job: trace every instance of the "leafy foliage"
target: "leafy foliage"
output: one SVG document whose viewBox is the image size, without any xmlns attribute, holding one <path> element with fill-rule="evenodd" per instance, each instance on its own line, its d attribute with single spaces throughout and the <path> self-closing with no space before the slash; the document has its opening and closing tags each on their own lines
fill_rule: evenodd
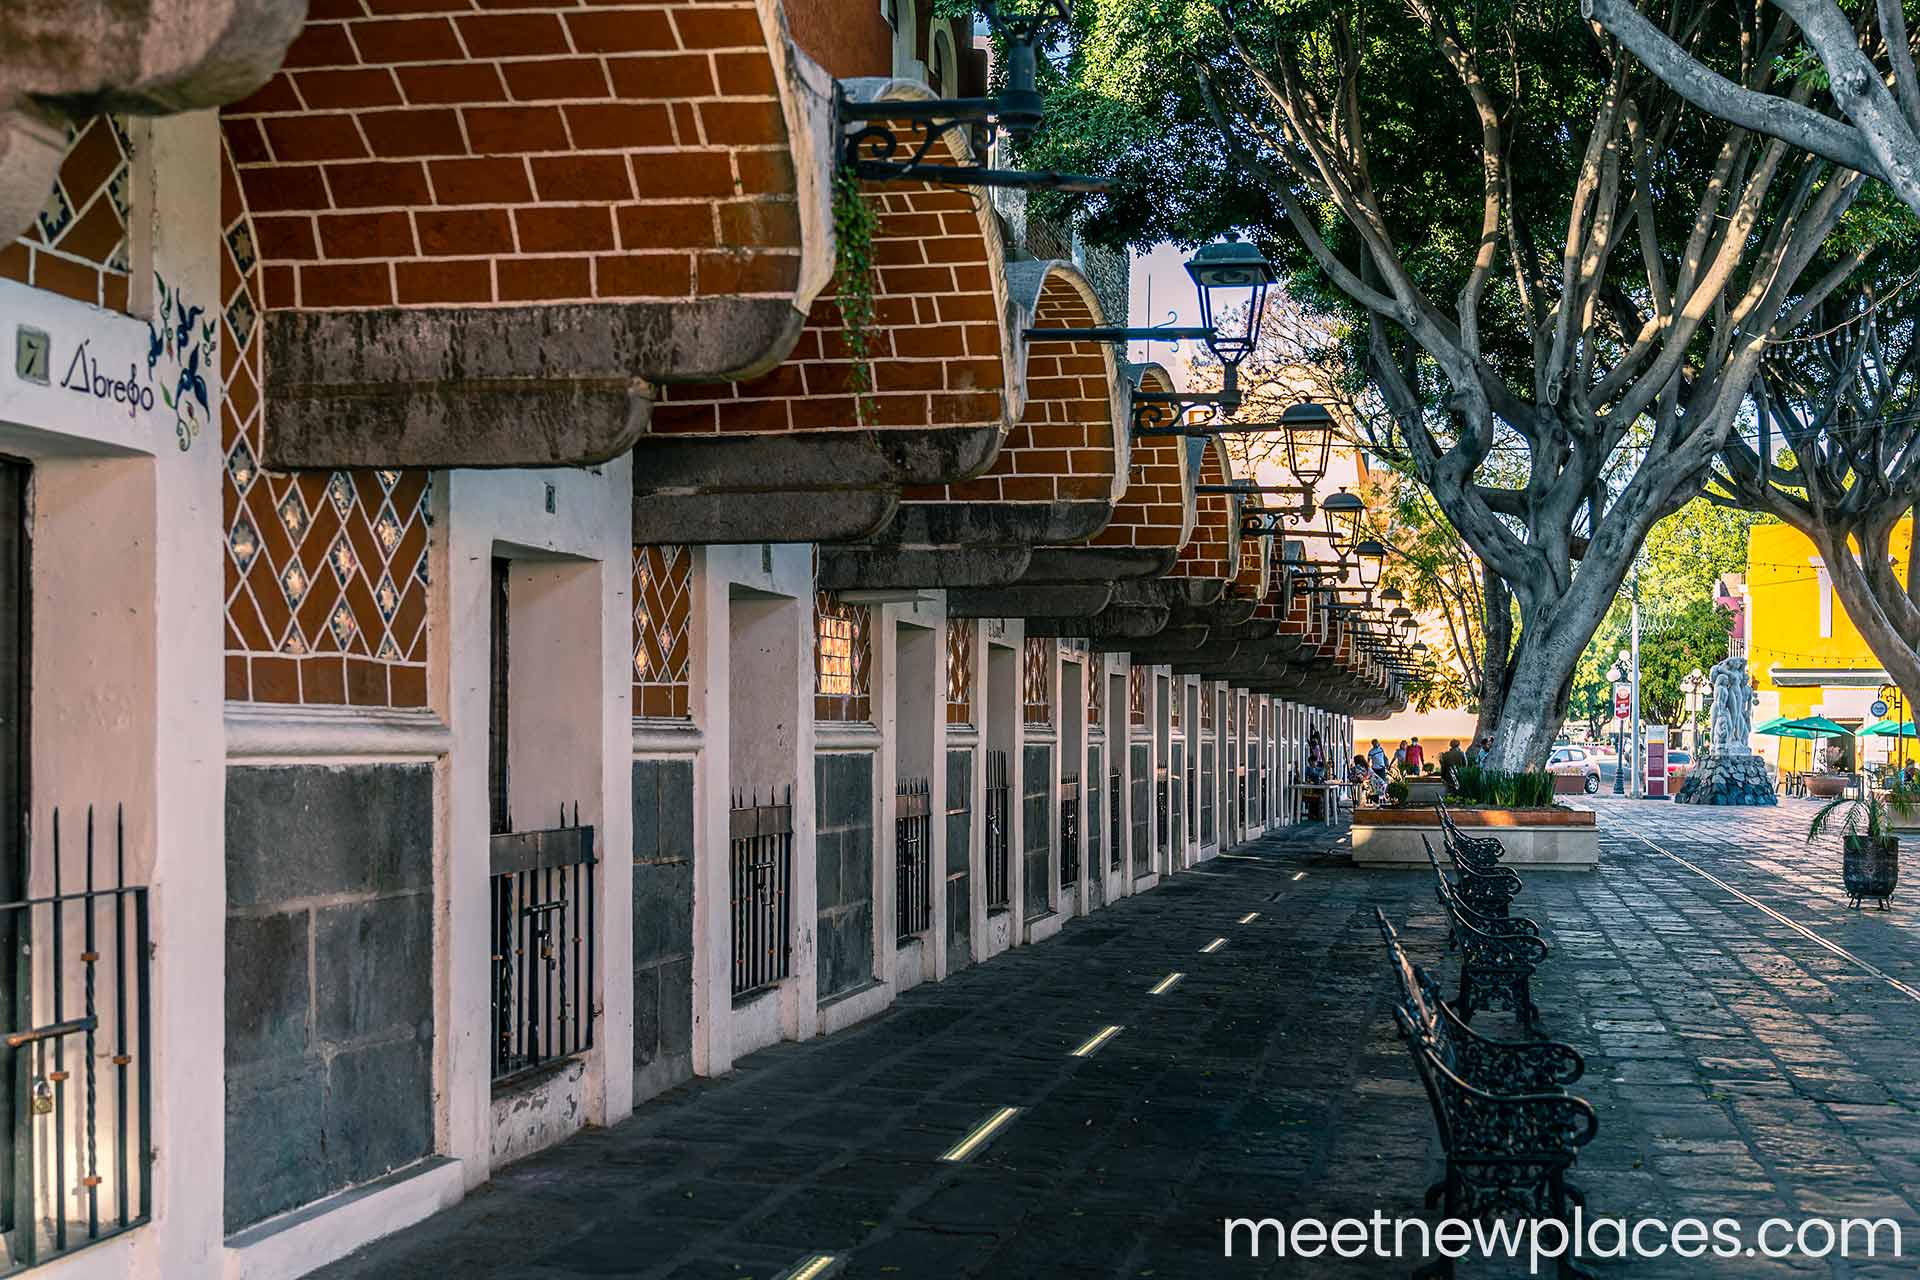
<svg viewBox="0 0 1920 1280">
<path fill-rule="evenodd" d="M 1453 793 L 1456 799 L 1464 804 L 1503 808 L 1540 808 L 1553 806 L 1554 786 L 1553 775 L 1545 770 L 1511 771 L 1472 765 L 1455 768 Z"/>
<path fill-rule="evenodd" d="M 848 167 L 835 171 L 832 188 L 835 255 L 834 289 L 842 323 L 842 333 L 852 361 L 848 381 L 855 399 L 857 419 L 864 425 L 874 419 L 871 339 L 875 310 L 873 239 L 879 216 L 861 195 L 859 177 Z"/>
<path fill-rule="evenodd" d="M 1201 242 L 1235 229 L 1251 235 L 1281 268 L 1297 305 L 1338 318 L 1326 331 L 1384 406 L 1369 445 L 1423 482 L 1485 571 L 1488 664 L 1483 703 L 1503 763 L 1541 760 L 1565 708 L 1577 659 L 1602 618 L 1649 526 L 1696 493 L 1714 448 L 1732 427 L 1765 345 L 1800 324 L 1808 307 L 1856 278 L 1886 239 L 1872 216 L 1840 227 L 1862 179 L 1688 107 L 1589 26 L 1574 3 L 1486 4 L 1481 0 L 1082 0 L 1074 9 L 1080 40 L 1063 67 L 1050 69 L 1051 118 L 1028 158 L 1036 165 L 1108 175 L 1112 191 L 1082 204 L 1085 232 L 1108 243 Z M 1668 19 L 1701 58 L 1743 83 L 1764 86 L 1791 27 L 1773 8 L 1731 9 L 1708 0 L 1670 0 Z"/>
<path fill-rule="evenodd" d="M 1884 792 L 1869 792 L 1865 798 L 1837 797 L 1816 812 L 1809 825 L 1805 842 L 1812 844 L 1823 835 L 1838 832 L 1844 840 L 1864 834 L 1869 841 L 1880 842 L 1897 838 L 1892 826 L 1893 817 L 1910 818 L 1920 807 L 1920 790 L 1904 784 L 1897 784 Z"/>
</svg>

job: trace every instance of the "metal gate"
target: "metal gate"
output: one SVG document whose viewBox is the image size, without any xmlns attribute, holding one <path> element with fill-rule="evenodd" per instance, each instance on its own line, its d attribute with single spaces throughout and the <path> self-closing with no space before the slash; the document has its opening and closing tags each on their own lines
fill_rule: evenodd
<svg viewBox="0 0 1920 1280">
<path fill-rule="evenodd" d="M 1081 857 L 1080 828 L 1080 777 L 1076 774 L 1063 776 L 1059 794 L 1061 857 L 1061 887 L 1065 889 L 1077 886 L 1080 877 Z"/>
<path fill-rule="evenodd" d="M 897 935 L 903 941 L 927 931 L 931 924 L 930 871 L 930 793 L 928 779 L 900 781 L 896 801 L 896 901 Z"/>
<path fill-rule="evenodd" d="M 1123 782 L 1122 771 L 1116 766 L 1109 773 L 1109 866 L 1116 871 L 1122 867 L 1124 853 L 1122 817 Z"/>
<path fill-rule="evenodd" d="M 735 998 L 779 983 L 790 975 L 792 836 L 791 786 L 786 787 L 784 803 L 757 804 L 751 796 L 744 804 L 736 795 L 730 814 L 730 894 L 732 929 L 732 993 Z"/>
<path fill-rule="evenodd" d="M 987 760 L 986 821 L 986 849 L 987 905 L 991 910 L 1010 906 L 1010 789 L 1008 752 L 989 750 Z"/>
<path fill-rule="evenodd" d="M 496 1080 L 592 1048 L 596 940 L 594 918 L 594 827 L 579 825 L 577 804 L 572 823 L 547 830 L 500 833 L 490 838 L 493 994 L 492 1004 L 493 1076 Z"/>
</svg>

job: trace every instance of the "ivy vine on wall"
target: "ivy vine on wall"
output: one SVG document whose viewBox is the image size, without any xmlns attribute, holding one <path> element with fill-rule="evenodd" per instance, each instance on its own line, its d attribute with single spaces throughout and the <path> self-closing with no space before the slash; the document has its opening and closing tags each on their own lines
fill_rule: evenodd
<svg viewBox="0 0 1920 1280">
<path fill-rule="evenodd" d="M 860 194 L 859 179 L 850 168 L 842 167 L 835 172 L 832 204 L 835 235 L 835 292 L 841 316 L 842 331 L 852 362 L 848 381 L 855 400 L 857 422 L 864 427 L 875 418 L 873 398 L 872 335 L 874 308 L 873 239 L 878 217 Z"/>
</svg>

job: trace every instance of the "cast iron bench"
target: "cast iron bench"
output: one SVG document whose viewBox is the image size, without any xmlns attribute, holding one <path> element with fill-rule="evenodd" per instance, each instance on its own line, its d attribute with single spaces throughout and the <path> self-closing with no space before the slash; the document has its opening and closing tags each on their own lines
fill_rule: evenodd
<svg viewBox="0 0 1920 1280">
<path fill-rule="evenodd" d="M 1448 883 L 1423 835 L 1423 842 L 1438 879 L 1440 901 L 1446 910 L 1454 939 L 1461 952 L 1460 985 L 1456 1008 L 1462 1021 L 1469 1021 L 1477 1010 L 1513 1010 L 1523 1027 L 1531 1027 L 1538 1013 L 1530 997 L 1530 977 L 1549 952 L 1532 921 L 1508 917 L 1492 919 Z"/>
<path fill-rule="evenodd" d="M 1435 807 L 1438 814 L 1448 849 L 1458 858 L 1479 867 L 1497 866 L 1504 855 L 1504 848 L 1497 839 L 1489 836 L 1469 836 L 1453 820 L 1444 803 L 1436 803 Z"/>
<path fill-rule="evenodd" d="M 1585 1206 L 1585 1198 L 1565 1177 L 1580 1149 L 1597 1135 L 1599 1121 L 1590 1103 L 1564 1090 L 1584 1072 L 1584 1059 L 1570 1046 L 1549 1042 L 1502 1042 L 1481 1037 L 1452 1014 L 1424 973 L 1408 961 L 1389 922 L 1376 907 L 1376 918 L 1401 987 L 1402 1001 L 1394 1006 L 1394 1018 L 1428 1095 L 1445 1157 L 1444 1178 L 1426 1192 L 1426 1206 L 1441 1209 L 1447 1218 L 1550 1217 L 1569 1223 L 1575 1206 Z M 1455 1260 L 1442 1256 L 1417 1270 L 1414 1277 L 1453 1277 Z M 1559 1275 L 1582 1277 L 1589 1275 L 1564 1256 L 1558 1260 Z"/>
<path fill-rule="evenodd" d="M 1488 916 L 1504 916 L 1508 914 L 1511 902 L 1522 886 L 1521 880 L 1511 869 L 1498 865 L 1481 867 L 1462 859 L 1447 845 L 1450 862 L 1455 873 L 1451 884 L 1457 896 L 1476 912 Z M 1421 838 L 1430 861 L 1438 871 L 1439 865 L 1429 842 L 1423 832 Z"/>
</svg>

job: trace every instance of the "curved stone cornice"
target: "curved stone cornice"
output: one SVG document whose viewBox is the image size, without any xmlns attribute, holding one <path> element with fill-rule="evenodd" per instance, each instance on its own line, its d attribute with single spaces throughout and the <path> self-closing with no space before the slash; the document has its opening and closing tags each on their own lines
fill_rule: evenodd
<svg viewBox="0 0 1920 1280">
<path fill-rule="evenodd" d="M 160 116 L 220 106 L 252 94 L 275 72 L 306 18 L 306 0 L 121 0 L 110 5 L 96 0 L 25 0 L 0 7 L 0 243 L 23 233 L 46 202 L 65 151 L 62 123 L 105 113 Z"/>
</svg>

